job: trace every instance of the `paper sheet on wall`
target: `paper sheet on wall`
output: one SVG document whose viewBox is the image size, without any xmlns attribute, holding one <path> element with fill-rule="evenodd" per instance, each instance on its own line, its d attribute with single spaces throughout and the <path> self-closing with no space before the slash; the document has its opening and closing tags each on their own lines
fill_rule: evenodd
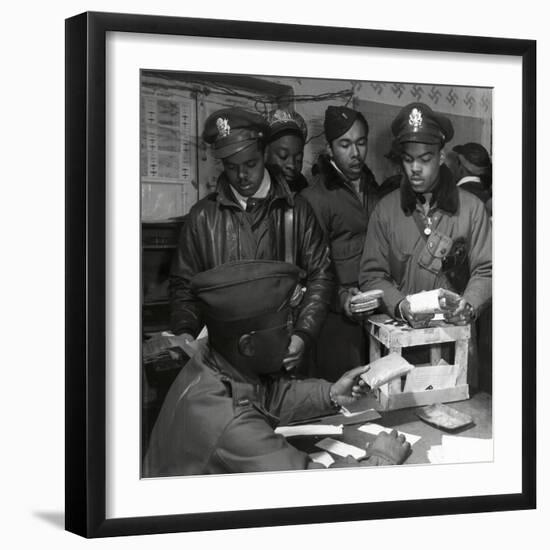
<svg viewBox="0 0 550 550">
<path fill-rule="evenodd" d="M 390 433 L 392 430 L 392 428 L 388 428 L 377 424 L 372 423 L 368 423 L 358 428 L 358 430 L 368 433 L 372 435 L 377 435 L 382 432 Z M 412 447 L 422 437 L 412 434 L 406 432 L 398 431 L 398 434 L 404 435 L 406 439 Z"/>
<path fill-rule="evenodd" d="M 459 365 L 437 365 L 435 366 L 417 367 L 407 374 L 404 388 L 404 392 L 417 392 L 429 390 L 435 390 L 455 387 L 459 371 Z"/>
<path fill-rule="evenodd" d="M 324 450 L 337 455 L 343 457 L 351 456 L 357 459 L 364 457 L 366 454 L 366 450 L 361 448 L 338 441 L 331 438 L 326 438 L 316 444 L 316 446 Z"/>
</svg>

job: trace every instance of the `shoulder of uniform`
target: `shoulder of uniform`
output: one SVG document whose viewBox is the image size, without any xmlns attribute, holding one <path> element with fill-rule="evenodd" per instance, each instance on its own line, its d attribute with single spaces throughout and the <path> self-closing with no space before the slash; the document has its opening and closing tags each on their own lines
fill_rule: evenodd
<svg viewBox="0 0 550 550">
<path fill-rule="evenodd" d="M 209 194 L 198 201 L 192 206 L 189 212 L 189 216 L 191 219 L 199 217 L 203 212 L 208 211 L 216 207 L 218 192 L 214 191 Z"/>
<path fill-rule="evenodd" d="M 458 192 L 459 198 L 461 204 L 467 207 L 476 208 L 485 208 L 482 200 L 473 193 L 459 187 L 457 188 Z"/>
<path fill-rule="evenodd" d="M 318 197 L 322 197 L 322 195 L 313 194 L 303 195 L 302 193 L 294 196 L 294 207 L 297 212 L 301 212 L 306 215 L 308 214 L 315 215 L 314 207 L 319 204 Z"/>
<path fill-rule="evenodd" d="M 383 196 L 378 202 L 376 206 L 376 210 L 381 211 L 391 211 L 395 207 L 394 204 L 400 204 L 401 196 L 399 187 Z"/>
<path fill-rule="evenodd" d="M 235 412 L 233 402 L 230 385 L 224 382 L 224 375 L 211 369 L 203 364 L 197 362 L 193 363 L 193 358 L 183 369 L 190 369 L 189 383 L 186 388 L 184 397 L 188 405 L 187 410 L 191 416 L 196 413 L 196 418 L 203 422 L 208 418 L 208 422 L 211 426 L 218 424 L 225 426 L 228 421 L 235 416 Z"/>
</svg>

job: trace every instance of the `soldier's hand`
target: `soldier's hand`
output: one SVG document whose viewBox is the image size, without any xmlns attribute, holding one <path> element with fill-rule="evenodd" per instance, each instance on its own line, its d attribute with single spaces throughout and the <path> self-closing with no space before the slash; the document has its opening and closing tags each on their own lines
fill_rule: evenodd
<svg viewBox="0 0 550 550">
<path fill-rule="evenodd" d="M 331 386 L 330 392 L 332 399 L 340 405 L 348 405 L 352 403 L 356 400 L 365 396 L 368 394 L 369 388 L 365 381 L 360 378 L 360 375 L 368 371 L 370 367 L 369 365 L 365 365 L 350 370 L 343 374 L 340 379 Z"/>
<path fill-rule="evenodd" d="M 352 311 L 351 306 L 351 302 L 353 297 L 362 292 L 357 287 L 351 287 L 344 293 L 342 306 L 345 314 L 351 320 L 359 322 L 368 317 L 377 306 L 374 304 L 373 308 L 366 311 L 360 312 L 356 312 Z"/>
<path fill-rule="evenodd" d="M 290 341 L 286 356 L 283 360 L 283 366 L 286 371 L 290 371 L 298 366 L 303 358 L 303 356 L 305 349 L 305 342 L 299 335 L 293 334 Z"/>
<path fill-rule="evenodd" d="M 433 318 L 434 314 L 430 313 L 426 314 L 418 314 L 412 313 L 409 301 L 405 298 L 400 302 L 399 307 L 399 311 L 402 317 L 411 327 L 416 328 L 423 328 L 427 327 L 429 323 Z"/>
<path fill-rule="evenodd" d="M 375 441 L 371 443 L 367 449 L 367 457 L 370 459 L 374 457 L 375 465 L 387 465 L 402 464 L 408 457 L 411 451 L 411 447 L 402 434 L 398 435 L 397 430 L 392 430 L 391 433 L 382 432 L 376 437 Z"/>
<path fill-rule="evenodd" d="M 194 337 L 190 334 L 185 332 L 178 335 L 173 335 L 169 336 L 170 343 L 174 346 L 177 346 L 184 350 L 188 357 L 192 357 L 196 350 L 196 346 L 194 345 L 196 341 Z"/>
<path fill-rule="evenodd" d="M 444 311 L 444 317 L 446 322 L 450 324 L 461 325 L 465 325 L 472 321 L 474 317 L 474 312 L 472 306 L 463 298 L 461 298 L 456 307 L 452 310 Z"/>
<path fill-rule="evenodd" d="M 346 457 L 337 459 L 328 467 L 331 468 L 338 468 L 357 467 L 361 465 L 358 460 L 351 456 Z"/>
</svg>

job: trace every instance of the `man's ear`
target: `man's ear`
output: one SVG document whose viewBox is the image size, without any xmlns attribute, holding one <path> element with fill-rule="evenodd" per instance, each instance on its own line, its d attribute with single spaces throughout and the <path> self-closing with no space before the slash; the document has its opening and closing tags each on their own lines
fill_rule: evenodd
<svg viewBox="0 0 550 550">
<path fill-rule="evenodd" d="M 444 149 L 441 149 L 440 152 L 440 159 L 439 164 L 440 166 L 445 163 L 446 155 Z"/>
<path fill-rule="evenodd" d="M 243 335 L 239 338 L 238 347 L 240 354 L 246 357 L 253 357 L 255 354 L 255 340 L 253 334 L 248 333 Z"/>
<path fill-rule="evenodd" d="M 331 160 L 333 157 L 333 152 L 330 143 L 327 142 L 325 148 L 326 146 L 326 152 Z"/>
</svg>

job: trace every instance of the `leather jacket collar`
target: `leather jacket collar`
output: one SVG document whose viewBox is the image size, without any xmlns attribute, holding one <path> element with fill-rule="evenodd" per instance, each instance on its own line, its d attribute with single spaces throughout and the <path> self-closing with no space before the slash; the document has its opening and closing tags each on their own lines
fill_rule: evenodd
<svg viewBox="0 0 550 550">
<path fill-rule="evenodd" d="M 270 205 L 279 200 L 285 200 L 289 206 L 294 206 L 294 200 L 291 192 L 282 174 L 277 167 L 267 166 L 266 167 L 271 178 L 271 188 L 268 195 Z M 224 171 L 219 176 L 215 193 L 215 198 L 221 205 L 234 208 L 241 209 L 231 190 L 231 187 Z"/>
</svg>

